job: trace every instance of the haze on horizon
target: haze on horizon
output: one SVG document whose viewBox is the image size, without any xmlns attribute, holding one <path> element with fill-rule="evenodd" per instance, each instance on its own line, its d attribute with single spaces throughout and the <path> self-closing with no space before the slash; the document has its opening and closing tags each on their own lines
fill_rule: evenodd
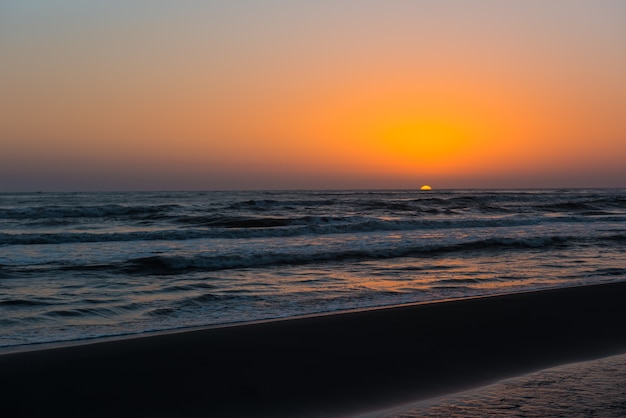
<svg viewBox="0 0 626 418">
<path fill-rule="evenodd" d="M 626 187 L 626 2 L 619 0 L 465 0 L 322 0 L 313 2 L 285 0 L 196 1 L 134 0 L 85 1 L 4 0 L 0 6 L 0 191 L 417 188 L 424 184 L 440 188 L 577 187 Z"/>
</svg>

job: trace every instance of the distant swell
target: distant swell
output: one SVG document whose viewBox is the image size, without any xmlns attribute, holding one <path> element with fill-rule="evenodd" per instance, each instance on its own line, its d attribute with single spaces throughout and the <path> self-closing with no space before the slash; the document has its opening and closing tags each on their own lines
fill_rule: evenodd
<svg viewBox="0 0 626 418">
<path fill-rule="evenodd" d="M 89 232 L 23 233 L 18 234 L 0 233 L 0 245 L 28 245 L 78 243 L 169 240 L 175 241 L 204 238 L 246 238 L 285 237 L 385 231 L 408 231 L 459 228 L 488 227 L 502 227 L 528 225 L 537 222 L 532 220 L 497 219 L 435 220 L 422 219 L 408 220 L 387 220 L 363 217 L 340 218 L 307 216 L 295 219 L 273 218 L 250 219 L 230 218 L 219 220 L 195 220 L 196 227 L 183 229 L 167 229 L 155 231 L 144 231 L 100 233 Z M 567 219 L 572 222 L 576 219 Z"/>
<path fill-rule="evenodd" d="M 176 208 L 176 205 L 133 206 L 127 206 L 115 204 L 109 205 L 79 206 L 50 206 L 15 208 L 0 208 L 0 219 L 39 219 L 46 218 L 50 219 L 61 218 L 89 218 L 112 217 L 120 216 L 125 217 L 152 217 L 156 214 L 164 214 Z"/>
</svg>

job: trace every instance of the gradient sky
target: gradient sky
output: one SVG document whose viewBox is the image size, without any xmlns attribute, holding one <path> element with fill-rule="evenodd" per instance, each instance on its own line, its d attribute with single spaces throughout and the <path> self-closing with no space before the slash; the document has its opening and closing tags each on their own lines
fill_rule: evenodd
<svg viewBox="0 0 626 418">
<path fill-rule="evenodd" d="M 233 1 L 93 0 L 1 0 L 0 11 L 0 191 L 359 188 L 417 188 L 425 183 L 437 188 L 546 187 L 626 187 L 626 0 L 379 0 L 247 0 Z"/>
</svg>

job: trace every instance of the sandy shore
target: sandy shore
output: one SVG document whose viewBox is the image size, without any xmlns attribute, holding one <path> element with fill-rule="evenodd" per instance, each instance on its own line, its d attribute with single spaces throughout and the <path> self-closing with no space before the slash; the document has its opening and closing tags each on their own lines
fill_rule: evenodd
<svg viewBox="0 0 626 418">
<path fill-rule="evenodd" d="M 0 355 L 0 402 L 7 416 L 284 416 L 338 416 L 374 410 L 468 388 L 545 367 L 626 352 L 626 338 L 622 325 L 626 322 L 626 282 L 445 302 L 414 305 L 159 335 Z"/>
<path fill-rule="evenodd" d="M 577 417 L 626 418 L 626 353 L 587 361 L 566 364 L 498 381 L 493 384 L 424 400 L 386 410 L 378 410 L 353 418 L 447 418 L 451 417 L 474 418 L 497 417 Z"/>
</svg>

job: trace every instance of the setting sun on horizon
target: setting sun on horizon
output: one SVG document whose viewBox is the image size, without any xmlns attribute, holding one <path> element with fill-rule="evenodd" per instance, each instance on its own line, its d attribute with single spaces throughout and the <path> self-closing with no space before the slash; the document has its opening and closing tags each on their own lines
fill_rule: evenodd
<svg viewBox="0 0 626 418">
<path fill-rule="evenodd" d="M 626 77 L 626 3 L 617 0 L 500 2 L 491 0 L 290 2 L 285 0 L 225 2 L 118 1 L 97 3 L 65 0 L 52 3 L 11 1 L 0 4 L 0 50 L 4 63 L 0 85 L 0 191 L 63 190 L 261 189 L 348 188 L 417 188 L 428 181 L 441 188 L 480 187 L 626 187 Z"/>
</svg>

